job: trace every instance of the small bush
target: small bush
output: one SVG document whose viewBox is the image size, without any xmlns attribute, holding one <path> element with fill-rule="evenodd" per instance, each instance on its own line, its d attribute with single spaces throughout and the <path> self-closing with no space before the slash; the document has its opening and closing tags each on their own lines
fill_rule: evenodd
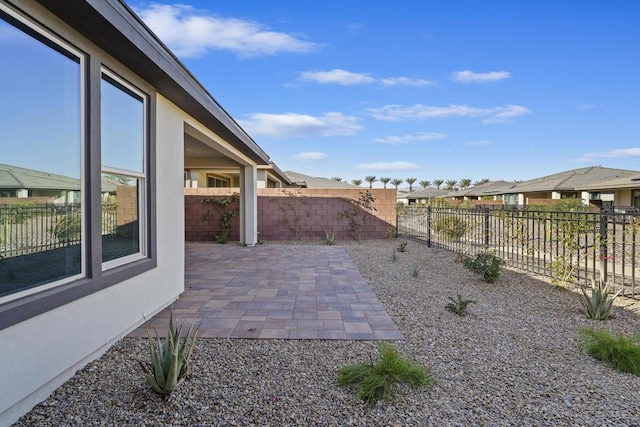
<svg viewBox="0 0 640 427">
<path fill-rule="evenodd" d="M 640 377 L 640 333 L 630 337 L 622 335 L 612 335 L 606 331 L 601 329 L 582 328 L 579 333 L 578 338 L 580 346 L 588 354 L 596 359 L 604 362 L 618 371 L 631 373 Z"/>
<path fill-rule="evenodd" d="M 463 263 L 466 267 L 475 273 L 482 275 L 487 283 L 493 283 L 500 276 L 501 267 L 505 262 L 491 252 L 483 252 L 476 255 L 474 259 L 467 257 L 464 258 Z"/>
<path fill-rule="evenodd" d="M 450 239 L 457 240 L 461 239 L 465 235 L 467 231 L 467 223 L 463 218 L 455 216 L 448 216 L 444 217 L 439 217 L 433 221 L 433 227 L 436 232 L 443 234 Z"/>
<path fill-rule="evenodd" d="M 596 320 L 606 320 L 610 315 L 613 302 L 620 292 L 616 293 L 613 297 L 609 298 L 610 294 L 608 286 L 601 278 L 596 282 L 595 278 L 592 277 L 591 295 L 589 296 L 586 291 L 582 288 L 583 302 L 585 308 L 585 312 L 588 318 Z"/>
<path fill-rule="evenodd" d="M 448 297 L 450 301 L 445 306 L 445 308 L 451 311 L 459 316 L 463 316 L 466 314 L 467 306 L 472 303 L 476 302 L 472 300 L 466 300 L 462 299 L 461 295 L 459 293 L 457 296 L 457 300 L 451 297 Z"/>
<path fill-rule="evenodd" d="M 328 245 L 334 245 L 335 241 L 335 232 L 330 232 L 325 230 L 325 244 Z"/>
<path fill-rule="evenodd" d="M 404 242 L 400 244 L 397 249 L 398 252 L 405 252 L 406 250 L 407 242 Z"/>
<path fill-rule="evenodd" d="M 340 369 L 337 380 L 339 385 L 345 386 L 358 383 L 358 397 L 368 405 L 374 405 L 379 399 L 388 399 L 395 393 L 398 383 L 404 383 L 416 389 L 430 385 L 435 382 L 428 369 L 415 364 L 402 358 L 394 347 L 386 342 L 382 342 L 379 346 L 380 359 L 374 364 L 373 362 L 347 366 Z"/>
<path fill-rule="evenodd" d="M 412 272 L 412 277 L 415 278 L 419 277 L 419 271 L 418 267 L 414 267 L 413 271 Z"/>
</svg>

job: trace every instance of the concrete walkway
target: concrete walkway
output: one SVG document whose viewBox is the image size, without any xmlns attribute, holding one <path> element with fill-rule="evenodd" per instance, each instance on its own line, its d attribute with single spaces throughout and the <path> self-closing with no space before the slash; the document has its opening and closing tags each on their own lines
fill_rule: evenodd
<svg viewBox="0 0 640 427">
<path fill-rule="evenodd" d="M 252 248 L 235 245 L 224 245 L 188 243 L 186 247 L 185 291 L 173 305 L 174 316 L 182 322 L 195 318 L 201 321 L 199 336 L 220 338 L 390 340 L 404 339 L 402 335 L 343 248 L 338 246 L 280 245 L 260 245 Z M 148 322 L 164 335 L 170 311 L 168 307 Z M 146 329 L 142 327 L 132 332 L 130 336 L 146 336 Z"/>
</svg>

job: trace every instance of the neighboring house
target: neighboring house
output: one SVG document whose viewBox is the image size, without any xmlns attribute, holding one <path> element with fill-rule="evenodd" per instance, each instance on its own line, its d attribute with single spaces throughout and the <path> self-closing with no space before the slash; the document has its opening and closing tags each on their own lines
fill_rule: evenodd
<svg viewBox="0 0 640 427">
<path fill-rule="evenodd" d="M 611 203 L 607 203 L 603 202 L 602 207 L 606 209 L 612 209 L 619 212 L 638 212 L 640 209 L 640 172 L 633 175 L 625 175 L 624 177 L 600 182 L 583 187 L 582 190 L 590 192 L 592 196 L 598 199 L 602 199 L 608 195 L 613 194 L 613 199 Z"/>
<path fill-rule="evenodd" d="M 514 182 L 499 180 L 497 181 L 492 181 L 476 186 L 447 193 L 445 197 L 449 199 L 462 201 L 465 200 L 477 200 L 494 201 L 502 203 L 503 202 L 499 195 L 500 194 L 510 190 L 515 184 Z"/>
<path fill-rule="evenodd" d="M 79 207 L 61 213 L 54 223 L 46 225 L 65 244 L 27 249 L 27 241 L 17 241 L 28 250 L 17 256 L 5 256 L 0 262 L 0 350 L 4 388 L 0 396 L 0 425 L 8 425 L 43 399 L 84 365 L 102 354 L 109 346 L 175 300 L 184 289 L 184 197 L 185 145 L 195 140 L 237 171 L 240 200 L 240 242 L 252 247 L 257 241 L 257 182 L 261 171 L 273 170 L 269 158 L 129 8 L 121 0 L 93 0 L 69 2 L 54 0 L 0 0 L 0 107 L 3 113 L 0 135 L 3 162 L 78 178 L 80 186 L 51 175 L 55 191 L 78 192 Z M 127 232 L 105 236 L 103 195 L 116 193 L 127 210 Z M 29 228 L 28 219 L 18 210 L 8 221 Z M 18 191 L 31 189 L 23 184 L 19 190 L 15 184 L 3 194 L 18 197 Z M 16 178 L 5 171 L 3 180 Z"/>
<path fill-rule="evenodd" d="M 510 188 L 496 192 L 495 196 L 502 199 L 505 205 L 527 205 L 542 199 L 551 199 L 574 198 L 581 199 L 584 204 L 590 203 L 594 198 L 599 196 L 587 191 L 587 187 L 605 181 L 638 175 L 638 171 L 616 169 L 593 166 L 558 173 L 518 183 Z"/>
<path fill-rule="evenodd" d="M 318 177 L 314 177 L 296 172 L 290 171 L 284 172 L 293 184 L 293 186 L 301 188 L 328 189 L 338 189 L 342 188 L 349 189 L 354 189 L 359 187 L 343 181 L 339 181 L 327 178 Z"/>
<path fill-rule="evenodd" d="M 426 188 L 409 193 L 398 194 L 398 199 L 397 201 L 408 205 L 416 203 L 427 203 L 432 199 L 444 196 L 449 193 L 447 191 L 431 187 Z"/>
<path fill-rule="evenodd" d="M 9 200 L 21 199 L 25 202 L 32 201 L 54 203 L 79 203 L 81 181 L 79 179 L 10 165 L 0 164 L 0 205 L 8 204 Z"/>
</svg>

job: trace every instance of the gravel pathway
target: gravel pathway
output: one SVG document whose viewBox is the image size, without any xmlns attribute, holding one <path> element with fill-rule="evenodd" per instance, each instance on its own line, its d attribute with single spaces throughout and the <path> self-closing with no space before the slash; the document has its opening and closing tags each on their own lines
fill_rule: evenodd
<svg viewBox="0 0 640 427">
<path fill-rule="evenodd" d="M 397 260 L 392 262 L 392 251 L 401 241 L 346 243 L 347 251 L 406 338 L 394 343 L 402 353 L 431 368 L 438 382 L 432 388 L 418 392 L 402 389 L 394 400 L 369 408 L 354 398 L 353 390 L 335 385 L 336 372 L 341 366 L 368 360 L 377 350 L 377 343 L 366 341 L 255 340 L 199 339 L 193 361 L 192 376 L 166 401 L 152 393 L 145 383 L 136 359 L 146 359 L 146 341 L 129 337 L 117 343 L 103 357 L 85 367 L 47 399 L 22 418 L 16 426 L 171 426 L 309 426 L 640 426 L 640 378 L 615 371 L 579 351 L 574 342 L 576 332 L 581 326 L 601 326 L 614 333 L 640 333 L 640 313 L 637 302 L 620 300 L 613 311 L 613 317 L 605 322 L 590 322 L 582 313 L 578 295 L 526 275 L 505 269 L 497 282 L 489 285 L 457 263 L 455 254 L 409 242 L 405 253 L 397 253 Z M 467 317 L 459 317 L 443 309 L 448 297 L 459 294 L 478 303 L 470 305 Z M 411 276 L 415 267 L 420 270 L 417 279 Z"/>
</svg>

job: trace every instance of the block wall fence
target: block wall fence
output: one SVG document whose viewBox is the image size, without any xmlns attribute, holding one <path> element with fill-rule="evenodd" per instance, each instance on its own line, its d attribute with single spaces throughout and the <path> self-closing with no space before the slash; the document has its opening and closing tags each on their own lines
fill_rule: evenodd
<svg viewBox="0 0 640 427">
<path fill-rule="evenodd" d="M 357 199 L 359 193 L 369 190 L 375 199 L 373 206 L 377 209 L 369 214 L 359 209 L 358 214 L 366 218 L 361 237 L 364 240 L 383 238 L 396 231 L 396 206 L 397 194 L 395 189 L 327 189 L 267 188 L 257 190 L 258 232 L 258 239 L 262 241 L 283 241 L 296 240 L 325 242 L 325 231 L 335 233 L 336 240 L 354 240 L 348 219 L 339 215 L 347 209 L 351 210 L 353 205 L 349 200 Z M 203 203 L 204 199 L 211 197 L 223 197 L 239 192 L 238 188 L 185 188 L 185 240 L 194 242 L 199 241 L 214 241 L 221 231 L 220 220 L 222 213 L 222 208 L 214 203 Z M 239 241 L 239 219 L 236 215 L 232 220 L 232 224 L 229 241 Z M 208 215 L 208 219 L 202 218 Z"/>
</svg>

